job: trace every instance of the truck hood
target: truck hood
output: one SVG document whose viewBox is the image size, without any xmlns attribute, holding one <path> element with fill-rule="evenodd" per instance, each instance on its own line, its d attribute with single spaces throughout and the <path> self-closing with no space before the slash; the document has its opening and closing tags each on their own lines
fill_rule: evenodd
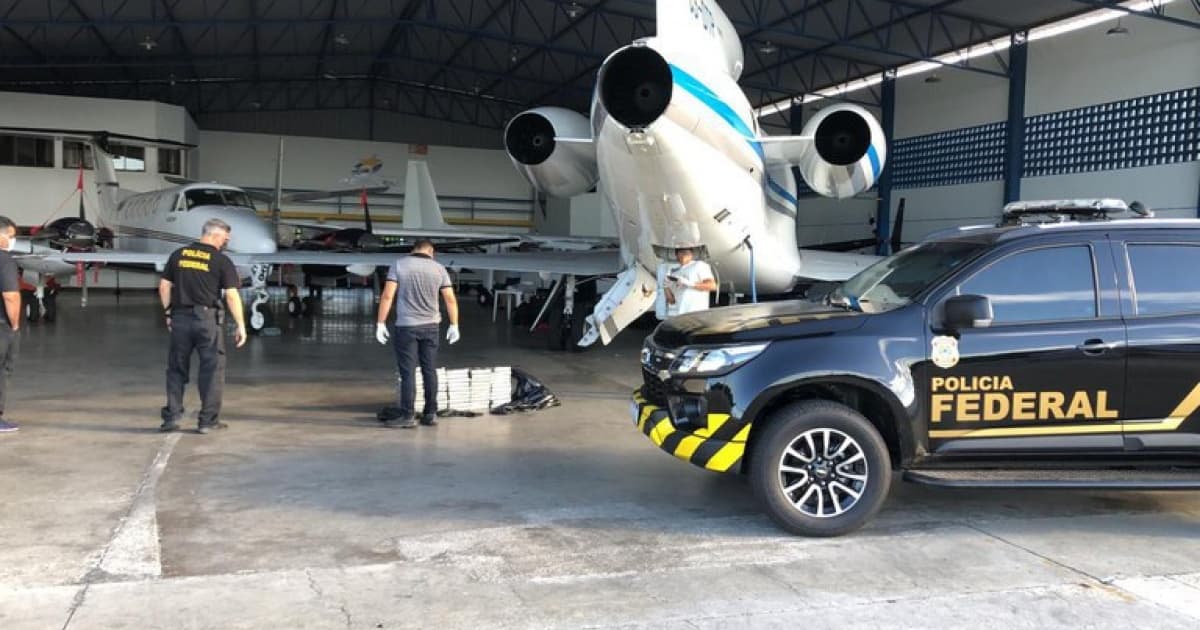
<svg viewBox="0 0 1200 630">
<path fill-rule="evenodd" d="M 671 318 L 661 323 L 654 333 L 654 343 L 663 348 L 675 348 L 690 345 L 720 344 L 825 335 L 856 329 L 865 323 L 867 314 L 803 300 L 791 300 L 717 308 Z"/>
</svg>

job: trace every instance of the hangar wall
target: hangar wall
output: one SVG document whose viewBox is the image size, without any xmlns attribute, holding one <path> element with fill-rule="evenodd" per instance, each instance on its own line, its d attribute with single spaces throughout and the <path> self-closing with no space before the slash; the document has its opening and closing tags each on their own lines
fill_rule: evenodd
<svg viewBox="0 0 1200 630">
<path fill-rule="evenodd" d="M 0 123 L 7 127 L 37 129 L 68 129 L 84 131 L 100 131 L 193 144 L 197 141 L 198 131 L 184 108 L 145 101 L 131 101 L 0 92 Z M 0 200 L 0 212 L 22 225 L 39 225 L 74 193 L 77 177 L 76 168 L 63 168 L 63 141 L 55 140 L 53 167 L 0 166 L 0 187 L 7 192 Z M 147 151 L 144 172 L 119 172 L 123 187 L 140 191 L 164 186 L 158 174 L 158 156 L 156 151 Z M 64 210 L 73 214 L 78 202 L 71 200 Z M 91 191 L 91 171 L 84 175 Z"/>
<path fill-rule="evenodd" d="M 376 177 L 392 184 L 391 193 L 403 193 L 408 159 L 426 160 L 439 197 L 467 197 L 500 200 L 481 208 L 476 217 L 486 219 L 528 220 L 531 188 L 515 170 L 504 151 L 441 146 L 423 146 L 386 142 L 294 136 L 282 136 L 284 141 L 283 185 L 284 189 L 346 189 L 345 179 L 351 176 L 351 170 L 360 160 L 375 157 L 383 163 Z M 204 130 L 200 132 L 199 171 L 201 179 L 214 180 L 241 186 L 270 188 L 273 184 L 279 136 L 262 134 Z M 374 205 L 379 214 L 399 214 L 397 199 Z M 343 210 L 356 211 L 356 199 L 343 199 Z M 457 206 L 444 202 L 447 217 L 455 216 Z M 314 207 L 327 211 L 337 211 L 337 204 L 324 204 Z M 284 209 L 313 210 L 314 206 L 289 208 L 285 203 Z M 413 155 L 411 151 L 425 151 L 425 155 Z M 499 212 L 503 206 L 511 212 Z"/>
<path fill-rule="evenodd" d="M 376 110 L 373 121 L 369 110 L 310 110 L 285 112 L 237 112 L 201 114 L 196 121 L 202 129 L 278 135 L 315 136 L 343 139 L 369 140 L 397 143 L 416 143 L 432 145 L 503 149 L 502 132 L 497 129 L 483 129 L 469 125 Z"/>
<path fill-rule="evenodd" d="M 959 70 L 938 71 L 941 82 L 925 83 L 926 74 L 897 81 L 896 141 L 935 151 L 953 151 L 954 137 L 930 137 L 941 132 L 981 133 L 974 159 L 970 150 L 957 154 L 976 162 L 965 169 L 964 181 L 952 183 L 954 177 L 941 168 L 940 181 L 897 182 L 893 197 L 893 216 L 900 199 L 907 198 L 905 240 L 914 240 L 928 232 L 957 225 L 997 219 L 1003 200 L 1003 175 L 980 165 L 993 162 L 996 139 L 986 126 L 1006 121 L 1008 85 L 1005 79 Z M 1193 29 L 1141 17 L 1122 20 L 1131 33 L 1126 36 L 1107 36 L 1105 32 L 1115 24 L 1108 22 L 1062 36 L 1030 42 L 1025 104 L 1027 120 L 1054 113 L 1200 87 L 1200 38 Z M 1021 182 L 1023 199 L 1109 196 L 1142 201 L 1159 210 L 1159 215 L 1197 217 L 1197 201 L 1200 196 L 1200 159 L 1122 169 L 1116 159 L 1070 172 L 1031 175 L 1027 154 L 1026 175 Z M 1195 20 L 1195 11 L 1185 2 L 1168 5 L 1167 14 Z M 1192 108 L 1189 115 L 1200 121 L 1200 109 Z M 972 173 L 970 166 L 980 166 L 983 173 Z M 1137 124 L 1151 124 L 1148 115 Z M 1100 136 L 1109 136 L 1099 125 Z"/>
</svg>

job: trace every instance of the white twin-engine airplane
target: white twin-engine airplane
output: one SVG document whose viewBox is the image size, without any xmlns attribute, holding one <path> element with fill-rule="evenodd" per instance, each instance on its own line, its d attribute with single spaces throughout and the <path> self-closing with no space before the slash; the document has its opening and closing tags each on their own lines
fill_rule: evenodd
<svg viewBox="0 0 1200 630">
<path fill-rule="evenodd" d="M 587 320 L 587 331 L 580 345 L 610 338 L 655 304 L 657 266 L 677 247 L 701 247 L 723 286 L 731 284 L 741 293 L 787 293 L 800 280 L 844 280 L 874 261 L 876 257 L 798 249 L 796 238 L 797 190 L 791 167 L 798 166 L 810 188 L 821 195 L 844 199 L 870 189 L 884 168 L 886 145 L 881 127 L 864 108 L 835 104 L 810 119 L 801 136 L 768 137 L 761 134 L 753 109 L 737 83 L 743 67 L 743 48 L 733 25 L 712 0 L 658 0 L 656 9 L 657 34 L 611 53 L 600 68 L 589 120 L 575 111 L 543 106 L 520 114 L 507 125 L 504 142 L 514 164 L 537 189 L 558 197 L 583 193 L 597 184 L 615 215 L 620 237 L 623 272 Z"/>
</svg>

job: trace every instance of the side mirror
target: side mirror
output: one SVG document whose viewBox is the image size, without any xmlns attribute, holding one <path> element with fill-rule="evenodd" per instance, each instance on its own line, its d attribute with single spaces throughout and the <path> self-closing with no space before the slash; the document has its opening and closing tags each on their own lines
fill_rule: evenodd
<svg viewBox="0 0 1200 630">
<path fill-rule="evenodd" d="M 994 317 L 993 309 L 989 299 L 985 296 L 975 295 L 963 295 L 950 298 L 944 304 L 944 321 L 945 327 L 951 330 L 957 330 L 990 327 Z"/>
</svg>

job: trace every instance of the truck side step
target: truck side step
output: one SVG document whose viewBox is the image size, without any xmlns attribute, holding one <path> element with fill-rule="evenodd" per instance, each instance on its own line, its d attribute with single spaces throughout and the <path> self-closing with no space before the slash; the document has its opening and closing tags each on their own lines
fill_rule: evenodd
<svg viewBox="0 0 1200 630">
<path fill-rule="evenodd" d="M 903 478 L 907 481 L 924 485 L 964 488 L 1042 488 L 1065 489 L 1148 490 L 1200 490 L 1200 468 L 1096 469 L 912 469 L 904 472 Z"/>
</svg>

